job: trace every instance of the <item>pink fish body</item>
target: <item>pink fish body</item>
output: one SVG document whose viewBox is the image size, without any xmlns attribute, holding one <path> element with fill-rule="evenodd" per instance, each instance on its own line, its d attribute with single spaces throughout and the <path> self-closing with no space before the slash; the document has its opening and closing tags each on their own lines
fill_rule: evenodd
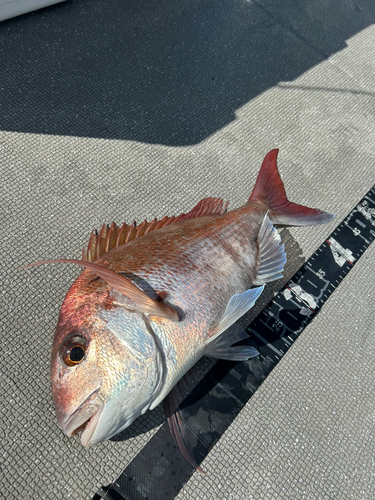
<svg viewBox="0 0 375 500">
<path fill-rule="evenodd" d="M 265 158 L 254 189 L 248 201 L 243 207 L 227 212 L 221 199 L 205 199 L 190 213 L 177 219 L 169 218 L 166 224 L 149 232 L 118 246 L 113 239 L 109 251 L 100 255 L 94 263 L 69 260 L 64 262 L 79 263 L 87 268 L 74 282 L 63 303 L 53 343 L 51 370 L 52 389 L 59 422 L 65 433 L 69 436 L 83 429 L 81 444 L 92 445 L 113 436 L 128 426 L 141 414 L 159 404 L 188 370 L 204 355 L 225 359 L 237 360 L 248 359 L 258 353 L 250 346 L 232 346 L 245 336 L 233 327 L 236 321 L 252 307 L 267 282 L 280 278 L 286 259 L 284 249 L 273 223 L 297 225 L 320 224 L 330 221 L 333 215 L 288 202 L 276 165 L 277 150 L 272 150 Z"/>
</svg>

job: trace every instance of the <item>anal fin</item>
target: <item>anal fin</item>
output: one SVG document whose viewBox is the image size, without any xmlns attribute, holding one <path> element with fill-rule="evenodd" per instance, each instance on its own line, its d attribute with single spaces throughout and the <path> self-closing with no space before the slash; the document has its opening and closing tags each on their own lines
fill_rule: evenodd
<svg viewBox="0 0 375 500">
<path fill-rule="evenodd" d="M 286 262 L 286 256 L 284 246 L 280 244 L 281 240 L 279 233 L 273 225 L 268 216 L 267 213 L 264 218 L 259 232 L 258 239 L 260 254 L 260 263 L 257 276 L 254 282 L 255 285 L 262 285 L 268 282 L 281 278 L 283 269 Z"/>
</svg>

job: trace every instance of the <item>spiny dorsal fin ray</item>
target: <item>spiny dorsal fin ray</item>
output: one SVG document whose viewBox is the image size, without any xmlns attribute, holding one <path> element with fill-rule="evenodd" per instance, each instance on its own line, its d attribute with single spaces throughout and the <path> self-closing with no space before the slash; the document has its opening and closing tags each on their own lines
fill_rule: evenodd
<svg viewBox="0 0 375 500">
<path fill-rule="evenodd" d="M 148 233 L 169 225 L 179 223 L 191 219 L 211 215 L 218 215 L 223 214 L 226 210 L 229 202 L 225 202 L 220 198 L 205 198 L 200 201 L 189 213 L 176 216 L 166 216 L 158 221 L 156 218 L 150 222 L 144 221 L 137 226 L 135 221 L 129 225 L 124 222 L 120 228 L 113 221 L 110 228 L 104 223 L 99 233 L 93 230 L 90 237 L 87 250 L 82 250 L 82 260 L 93 262 L 103 254 L 123 244 L 140 237 Z"/>
</svg>

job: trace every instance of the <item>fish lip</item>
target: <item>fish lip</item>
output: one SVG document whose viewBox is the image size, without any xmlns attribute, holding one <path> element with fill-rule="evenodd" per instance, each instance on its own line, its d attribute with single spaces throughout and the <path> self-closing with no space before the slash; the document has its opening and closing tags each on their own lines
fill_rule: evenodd
<svg viewBox="0 0 375 500">
<path fill-rule="evenodd" d="M 88 396 L 61 426 L 65 434 L 69 437 L 71 437 L 79 431 L 81 427 L 85 425 L 81 438 L 81 445 L 88 446 L 91 438 L 104 407 L 103 402 L 98 393 L 100 387 Z"/>
</svg>

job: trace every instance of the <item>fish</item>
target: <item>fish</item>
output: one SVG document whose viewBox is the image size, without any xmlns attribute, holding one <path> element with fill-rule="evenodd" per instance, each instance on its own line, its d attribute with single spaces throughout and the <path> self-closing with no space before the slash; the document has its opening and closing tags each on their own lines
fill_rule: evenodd
<svg viewBox="0 0 375 500">
<path fill-rule="evenodd" d="M 132 424 L 136 418 L 163 402 L 173 436 L 186 459 L 199 470 L 187 442 L 173 392 L 184 375 L 204 356 L 235 361 L 247 360 L 259 353 L 250 345 L 233 345 L 249 336 L 236 323 L 255 303 L 267 283 L 281 278 L 286 259 L 285 249 L 275 225 L 303 226 L 328 223 L 334 216 L 330 213 L 289 202 L 277 166 L 278 149 L 274 149 L 265 156 L 254 187 L 245 205 L 230 211 L 222 198 L 204 198 L 188 213 L 140 224 L 104 225 L 99 234 L 93 232 L 81 259 L 56 259 L 38 262 L 25 267 L 48 263 L 72 263 L 84 268 L 69 290 L 62 305 L 53 341 L 50 372 L 53 398 L 59 424 L 68 437 L 81 432 L 81 445 L 91 446 L 114 436 Z"/>
</svg>

